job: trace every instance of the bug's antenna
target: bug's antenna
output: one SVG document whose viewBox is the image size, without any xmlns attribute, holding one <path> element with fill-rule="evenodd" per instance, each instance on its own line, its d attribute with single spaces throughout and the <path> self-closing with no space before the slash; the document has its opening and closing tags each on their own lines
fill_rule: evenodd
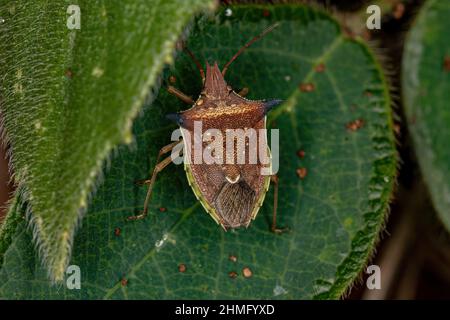
<svg viewBox="0 0 450 320">
<path fill-rule="evenodd" d="M 275 23 L 267 28 L 257 36 L 248 42 L 242 47 L 240 49 L 231 59 L 227 62 L 222 71 L 222 74 L 224 77 L 228 68 L 231 64 L 241 53 L 255 42 L 263 37 L 274 29 L 279 25 L 279 23 Z"/>
<path fill-rule="evenodd" d="M 199 70 L 201 77 L 203 82 L 205 82 L 205 73 L 203 68 L 200 62 L 199 61 L 191 51 L 185 46 L 184 49 L 188 54 L 194 62 Z"/>
</svg>

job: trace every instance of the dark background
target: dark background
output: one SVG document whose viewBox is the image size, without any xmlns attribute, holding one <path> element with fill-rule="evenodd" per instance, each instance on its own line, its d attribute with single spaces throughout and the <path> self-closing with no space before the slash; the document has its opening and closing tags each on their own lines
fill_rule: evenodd
<svg viewBox="0 0 450 320">
<path fill-rule="evenodd" d="M 405 37 L 423 2 L 418 0 L 404 1 L 383 1 L 392 5 L 392 11 L 383 13 L 381 29 L 363 35 L 371 44 L 384 64 L 391 82 L 396 116 L 396 131 L 400 158 L 397 189 L 393 196 L 388 222 L 371 263 L 381 267 L 382 290 L 368 290 L 365 285 L 366 275 L 362 275 L 360 280 L 346 297 L 350 299 L 450 299 L 450 237 L 439 221 L 423 181 L 406 123 L 402 106 L 400 80 L 401 59 Z M 324 6 L 336 10 L 344 15 L 343 23 L 345 28 L 346 17 L 364 12 L 368 5 L 377 3 L 377 1 L 320 1 Z"/>
</svg>

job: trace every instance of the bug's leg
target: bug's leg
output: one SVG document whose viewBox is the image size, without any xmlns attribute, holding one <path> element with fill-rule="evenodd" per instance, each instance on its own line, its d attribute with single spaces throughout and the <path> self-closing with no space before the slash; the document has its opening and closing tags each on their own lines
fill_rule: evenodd
<svg viewBox="0 0 450 320">
<path fill-rule="evenodd" d="M 288 228 L 278 228 L 277 225 L 276 220 L 277 216 L 278 198 L 278 177 L 277 175 L 273 175 L 272 177 L 271 175 L 271 180 L 274 184 L 274 196 L 273 213 L 271 229 L 271 231 L 277 234 L 280 234 L 288 230 Z"/>
<path fill-rule="evenodd" d="M 153 186 L 155 182 L 157 174 L 163 170 L 166 166 L 170 164 L 172 160 L 170 156 L 169 156 L 155 166 L 152 176 L 149 183 L 148 184 L 148 189 L 144 204 L 144 207 L 142 213 L 138 215 L 128 217 L 127 220 L 138 220 L 142 219 L 146 217 L 148 213 L 148 207 L 149 201 L 151 197 Z"/>
<path fill-rule="evenodd" d="M 158 154 L 156 162 L 158 164 L 161 157 L 163 155 L 169 152 L 175 148 L 178 144 L 183 143 L 179 141 L 175 141 L 161 148 Z M 151 180 L 152 179 L 145 179 L 141 180 L 137 180 L 135 183 L 138 185 L 142 185 L 149 184 Z"/>
<path fill-rule="evenodd" d="M 238 95 L 240 95 L 242 97 L 248 96 L 246 95 L 249 93 L 249 89 L 246 87 L 242 88 L 238 93 Z"/>
<path fill-rule="evenodd" d="M 184 102 L 188 104 L 193 105 L 194 104 L 194 100 L 190 97 L 174 87 L 169 85 L 167 88 L 167 91 L 171 94 L 172 94 Z"/>
<path fill-rule="evenodd" d="M 172 157 L 170 156 L 159 162 L 159 158 L 164 154 L 170 151 L 181 142 L 180 141 L 176 141 L 162 148 L 158 154 L 157 163 L 154 169 L 150 180 L 143 181 L 146 184 L 148 184 L 148 188 L 146 196 L 144 203 L 144 207 L 142 213 L 138 215 L 128 217 L 127 220 L 138 220 L 142 219 L 146 217 L 148 213 L 148 208 L 149 202 L 151 198 L 153 187 L 158 173 L 160 172 L 168 165 L 172 162 Z"/>
</svg>

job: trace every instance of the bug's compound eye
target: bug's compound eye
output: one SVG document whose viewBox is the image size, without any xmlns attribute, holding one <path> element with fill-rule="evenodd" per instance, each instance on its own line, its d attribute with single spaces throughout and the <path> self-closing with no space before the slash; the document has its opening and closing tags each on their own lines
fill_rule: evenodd
<svg viewBox="0 0 450 320">
<path fill-rule="evenodd" d="M 273 100 L 272 100 L 264 102 L 264 113 L 266 114 L 275 107 L 282 103 L 284 101 L 279 99 L 275 99 Z"/>
<path fill-rule="evenodd" d="M 184 122 L 180 114 L 178 113 L 171 113 L 166 115 L 166 118 L 173 121 L 179 125 L 181 126 Z"/>
</svg>

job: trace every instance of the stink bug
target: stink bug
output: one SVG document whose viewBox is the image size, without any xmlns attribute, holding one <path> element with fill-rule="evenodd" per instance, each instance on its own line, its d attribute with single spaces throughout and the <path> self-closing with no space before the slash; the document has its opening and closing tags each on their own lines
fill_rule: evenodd
<svg viewBox="0 0 450 320">
<path fill-rule="evenodd" d="M 166 116 L 178 124 L 182 132 L 183 141 L 176 141 L 162 148 L 159 153 L 157 163 L 149 180 L 144 180 L 143 184 L 148 184 L 148 190 L 142 214 L 127 218 L 132 221 L 144 218 L 148 213 L 148 206 L 157 174 L 167 166 L 173 160 L 170 156 L 159 162 L 160 156 L 171 151 L 177 146 L 183 145 L 184 166 L 189 184 L 198 199 L 212 218 L 226 230 L 230 228 L 247 227 L 256 216 L 268 190 L 271 181 L 275 183 L 272 231 L 278 233 L 283 230 L 276 227 L 276 216 L 278 196 L 278 178 L 271 173 L 272 165 L 269 146 L 267 142 L 266 123 L 266 115 L 274 107 L 279 104 L 282 100 L 256 101 L 249 100 L 244 97 L 249 90 L 244 89 L 237 93 L 226 83 L 224 77 L 229 66 L 246 48 L 275 28 L 276 24 L 266 29 L 259 35 L 248 42 L 227 62 L 221 72 L 216 61 L 212 66 L 206 61 L 206 75 L 202 66 L 193 53 L 184 48 L 196 65 L 202 77 L 203 89 L 195 102 L 188 96 L 169 84 L 167 91 L 193 107 L 190 109 Z M 195 155 L 195 146 L 198 135 L 195 131 L 196 122 L 201 122 L 200 135 L 207 134 L 212 129 L 226 135 L 232 130 L 256 133 L 258 145 L 250 145 L 245 136 L 236 136 L 238 146 L 241 141 L 245 146 L 243 150 L 239 150 L 233 137 L 231 149 L 223 140 L 217 142 L 219 147 L 225 147 L 226 162 L 224 163 L 224 154 L 212 156 L 216 160 L 222 160 L 208 163 L 196 162 Z M 250 154 L 256 146 L 268 160 L 264 163 L 260 158 L 256 161 L 239 162 L 239 153 L 248 154 L 250 160 Z M 204 139 L 200 138 L 200 146 L 209 148 Z M 262 174 L 263 169 L 267 169 L 268 173 Z"/>
</svg>

